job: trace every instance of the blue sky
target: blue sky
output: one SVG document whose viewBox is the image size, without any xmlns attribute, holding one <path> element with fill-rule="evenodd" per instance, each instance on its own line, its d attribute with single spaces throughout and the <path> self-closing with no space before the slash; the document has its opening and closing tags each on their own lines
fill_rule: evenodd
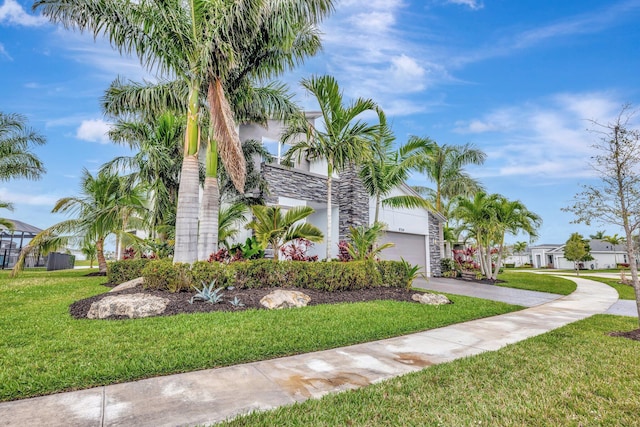
<svg viewBox="0 0 640 427">
<path fill-rule="evenodd" d="M 559 210 L 568 205 L 581 184 L 594 182 L 588 163 L 593 137 L 587 131 L 590 119 L 606 122 L 614 117 L 624 102 L 640 106 L 640 0 L 595 0 L 569 1 L 547 0 L 337 0 L 337 11 L 322 24 L 324 52 L 283 77 L 305 108 L 314 109 L 312 101 L 300 90 L 299 79 L 314 74 L 334 74 L 348 97 L 371 97 L 383 107 L 392 123 L 399 143 L 411 135 L 428 136 L 442 144 L 473 143 L 489 155 L 485 165 L 470 170 L 490 191 L 520 200 L 544 219 L 537 244 L 565 242 L 572 231 L 587 235 L 604 228 L 609 234 L 620 231 L 611 226 L 571 224 L 572 216 Z M 2 0 L 0 19 L 0 111 L 25 114 L 30 124 L 48 137 L 48 145 L 35 149 L 49 172 L 39 181 L 0 182 L 0 200 L 14 202 L 15 211 L 1 214 L 44 228 L 65 218 L 49 213 L 57 199 L 77 194 L 82 167 L 92 170 L 126 150 L 109 142 L 104 133 L 109 126 L 100 112 L 99 100 L 105 88 L 119 75 L 136 80 L 148 76 L 135 59 L 120 57 L 105 41 L 58 27 L 31 12 L 31 1 Z M 419 176 L 412 177 L 410 184 L 429 185 Z"/>
</svg>

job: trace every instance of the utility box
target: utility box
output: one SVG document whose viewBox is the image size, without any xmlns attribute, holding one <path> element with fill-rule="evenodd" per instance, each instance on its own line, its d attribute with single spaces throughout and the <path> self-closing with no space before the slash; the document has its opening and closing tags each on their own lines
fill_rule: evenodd
<svg viewBox="0 0 640 427">
<path fill-rule="evenodd" d="M 69 269 L 73 269 L 75 261 L 75 256 L 67 254 L 61 253 L 53 252 L 48 254 L 46 267 L 47 271 Z"/>
</svg>

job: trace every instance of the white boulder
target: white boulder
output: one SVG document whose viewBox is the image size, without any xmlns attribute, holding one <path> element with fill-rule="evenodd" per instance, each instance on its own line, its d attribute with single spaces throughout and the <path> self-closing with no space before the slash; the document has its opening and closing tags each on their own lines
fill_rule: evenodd
<svg viewBox="0 0 640 427">
<path fill-rule="evenodd" d="M 260 301 L 261 305 L 269 309 L 277 309 L 295 307 L 305 307 L 311 299 L 308 295 L 298 291 L 286 290 L 275 290 L 262 298 Z"/>
<path fill-rule="evenodd" d="M 451 302 L 446 296 L 438 294 L 428 293 L 417 293 L 412 296 L 412 300 L 416 301 L 422 304 L 435 305 L 451 304 Z"/>
<path fill-rule="evenodd" d="M 100 300 L 93 303 L 90 308 L 87 317 L 91 319 L 103 319 L 112 316 L 126 316 L 130 318 L 140 318 L 154 316 L 158 315 L 164 312 L 169 300 L 164 298 L 148 295 L 141 293 L 135 293 L 133 294 L 126 294 L 110 296 L 105 297 Z"/>
</svg>

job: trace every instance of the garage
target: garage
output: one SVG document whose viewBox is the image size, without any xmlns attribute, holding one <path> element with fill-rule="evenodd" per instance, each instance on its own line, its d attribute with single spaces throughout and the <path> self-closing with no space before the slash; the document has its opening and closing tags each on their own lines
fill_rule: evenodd
<svg viewBox="0 0 640 427">
<path fill-rule="evenodd" d="M 380 255 L 381 259 L 390 260 L 400 260 L 403 258 L 412 265 L 419 265 L 423 267 L 423 273 L 426 273 L 426 264 L 427 260 L 426 253 L 426 235 L 413 234 L 394 232 L 386 232 L 380 240 L 381 244 L 388 242 L 393 242 L 396 246 L 383 250 Z"/>
</svg>

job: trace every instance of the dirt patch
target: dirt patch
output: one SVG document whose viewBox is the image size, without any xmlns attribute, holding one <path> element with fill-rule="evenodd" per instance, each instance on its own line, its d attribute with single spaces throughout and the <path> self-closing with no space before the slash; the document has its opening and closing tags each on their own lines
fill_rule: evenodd
<svg viewBox="0 0 640 427">
<path fill-rule="evenodd" d="M 191 305 L 190 300 L 196 292 L 184 292 L 172 293 L 137 287 L 118 292 L 110 292 L 75 302 L 70 307 L 70 313 L 75 319 L 85 318 L 92 303 L 108 296 L 143 292 L 147 294 L 167 298 L 169 302 L 162 316 L 167 316 L 185 313 L 196 313 L 218 311 L 237 311 L 249 309 L 266 309 L 260 305 L 260 299 L 276 289 L 285 289 L 283 288 L 257 289 L 245 289 L 223 290 L 223 303 L 212 304 L 208 302 L 195 301 Z M 308 305 L 330 304 L 379 300 L 393 300 L 418 304 L 410 298 L 417 291 L 408 289 L 379 287 L 375 288 L 350 291 L 329 292 L 307 289 L 296 289 L 310 296 L 311 300 Z M 235 297 L 243 303 L 243 307 L 235 307 L 229 301 L 234 300 Z"/>
<path fill-rule="evenodd" d="M 627 338 L 633 340 L 640 341 L 640 329 L 630 331 L 626 332 L 612 332 L 608 335 L 615 337 L 622 337 Z"/>
</svg>

